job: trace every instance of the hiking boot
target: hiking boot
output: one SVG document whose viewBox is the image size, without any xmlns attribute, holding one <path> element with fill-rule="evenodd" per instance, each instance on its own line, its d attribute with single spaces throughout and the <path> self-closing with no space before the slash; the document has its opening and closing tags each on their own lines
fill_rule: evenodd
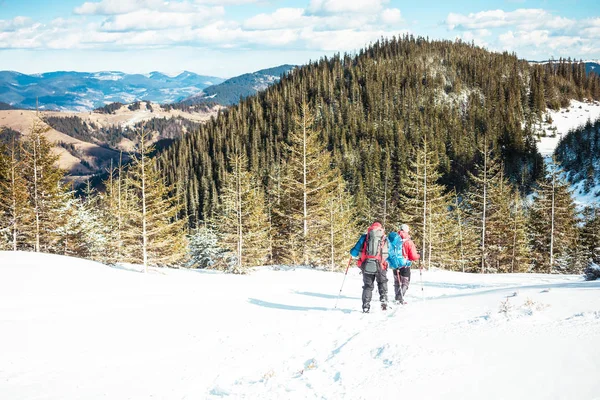
<svg viewBox="0 0 600 400">
<path fill-rule="evenodd" d="M 369 313 L 370 309 L 370 307 L 368 306 L 363 306 L 362 311 L 363 309 L 363 313 Z"/>
</svg>

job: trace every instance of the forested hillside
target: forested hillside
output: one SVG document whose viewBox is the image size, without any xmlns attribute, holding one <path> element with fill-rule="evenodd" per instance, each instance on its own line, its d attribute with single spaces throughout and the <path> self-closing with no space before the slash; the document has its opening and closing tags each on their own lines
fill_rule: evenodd
<svg viewBox="0 0 600 400">
<path fill-rule="evenodd" d="M 531 65 L 513 55 L 494 53 L 466 44 L 406 37 L 379 42 L 354 57 L 348 55 L 325 59 L 300 68 L 266 91 L 222 112 L 220 116 L 166 151 L 159 159 L 171 184 L 189 178 L 191 184 L 185 188 L 185 209 L 195 224 L 213 213 L 225 171 L 227 157 L 238 148 L 247 154 L 249 167 L 259 175 L 267 188 L 271 185 L 274 171 L 289 158 L 285 149 L 303 98 L 315 116 L 315 126 L 332 155 L 334 164 L 340 168 L 357 203 L 378 204 L 382 194 L 382 176 L 387 174 L 389 181 L 388 190 L 392 198 L 401 191 L 401 177 L 405 175 L 415 147 L 427 136 L 439 159 L 443 183 L 449 188 L 456 187 L 460 192 L 467 187 L 467 172 L 472 171 L 477 158 L 477 147 L 482 144 L 485 136 L 501 158 L 508 177 L 522 188 L 528 188 L 542 173 L 541 159 L 536 152 L 532 125 L 547 107 L 557 107 L 571 98 L 600 97 L 600 85 L 595 74 L 586 77 L 584 65 L 561 63 L 559 69 L 543 65 Z M 359 209 L 365 219 L 378 216 Z"/>
<path fill-rule="evenodd" d="M 84 198 L 76 198 L 59 182 L 63 173 L 57 171 L 42 129 L 34 126 L 22 148 L 11 142 L 0 155 L 0 189 L 5 202 L 1 215 L 0 246 L 73 254 L 106 262 L 125 261 L 150 265 L 180 265 L 221 268 L 242 273 L 248 266 L 269 264 L 329 266 L 332 270 L 348 264 L 348 250 L 372 222 L 380 221 L 388 231 L 396 230 L 400 223 L 408 223 L 422 258 L 422 266 L 474 272 L 522 272 L 575 273 L 600 260 L 600 209 L 590 208 L 579 214 L 558 165 L 545 165 L 536 145 L 545 109 L 562 107 L 572 99 L 600 99 L 599 75 L 586 73 L 584 64 L 560 60 L 553 64 L 532 65 L 508 53 L 493 53 L 466 43 L 407 37 L 378 42 L 354 56 L 338 56 L 302 66 L 265 91 L 219 113 L 204 125 L 185 125 L 185 132 L 182 120 L 154 119 L 134 127 L 132 164 L 112 163 L 102 194 L 87 188 Z M 153 130 L 167 131 L 174 142 L 155 157 Z M 48 182 L 36 183 L 40 162 Z M 81 127 L 77 120 L 61 120 L 66 126 Z M 51 199 L 41 209 L 39 198 Z"/>
<path fill-rule="evenodd" d="M 600 83 L 596 74 L 586 75 L 585 64 L 560 60 L 552 64 L 532 65 L 509 53 L 494 53 L 462 42 L 434 41 L 406 36 L 400 39 L 382 40 L 357 54 L 326 58 L 297 69 L 271 88 L 241 102 L 167 149 L 157 160 L 169 183 L 173 185 L 193 228 L 209 221 L 220 231 L 237 228 L 237 239 L 228 248 L 241 248 L 244 228 L 250 238 L 260 232 L 241 223 L 252 210 L 263 209 L 272 233 L 263 256 L 274 262 L 339 263 L 348 241 L 375 219 L 392 228 L 402 221 L 411 223 L 428 265 L 486 271 L 561 271 L 581 269 L 582 256 L 575 256 L 568 250 L 578 238 L 573 204 L 557 174 L 548 175 L 536 147 L 536 126 L 547 107 L 559 108 L 571 99 L 600 98 Z M 257 207 L 252 200 L 244 200 L 242 194 L 252 192 L 252 184 L 241 185 L 247 172 L 250 182 L 261 182 L 257 189 L 266 203 Z M 520 196 L 535 189 L 537 194 L 528 214 Z M 223 225 L 224 211 L 231 211 L 238 217 Z M 563 213 L 554 210 L 560 196 Z M 532 250 L 540 257 L 529 257 Z M 224 206 L 224 197 L 232 200 Z"/>
</svg>

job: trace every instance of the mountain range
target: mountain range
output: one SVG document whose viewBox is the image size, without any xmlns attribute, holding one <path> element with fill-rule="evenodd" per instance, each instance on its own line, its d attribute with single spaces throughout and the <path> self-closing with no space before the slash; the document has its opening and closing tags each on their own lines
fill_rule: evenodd
<svg viewBox="0 0 600 400">
<path fill-rule="evenodd" d="M 214 103 L 226 106 L 237 104 L 242 99 L 255 94 L 260 91 L 265 89 L 274 83 L 278 82 L 281 77 L 293 70 L 297 66 L 285 64 L 283 65 L 246 74 L 231 78 L 219 84 L 207 87 L 203 91 L 188 98 L 179 103 L 183 105 L 192 105 L 206 103 Z"/>
<path fill-rule="evenodd" d="M 87 111 L 114 102 L 129 103 L 139 100 L 148 100 L 159 103 L 172 103 L 183 99 L 195 94 L 212 85 L 220 83 L 225 79 L 215 77 L 199 75 L 192 72 L 185 71 L 175 76 L 171 76 L 158 72 L 152 72 L 148 74 L 128 74 L 116 71 L 86 72 L 61 71 L 30 75 L 12 71 L 0 71 L 0 102 L 6 103 L 13 107 L 19 108 L 32 109 L 38 105 L 41 110 L 56 110 Z"/>
<path fill-rule="evenodd" d="M 240 99 L 252 95 L 274 83 L 278 82 L 280 77 L 294 68 L 291 64 L 280 66 L 245 74 L 225 80 L 221 78 L 201 75 L 186 71 L 175 76 L 171 76 L 160 72 L 152 72 L 148 74 L 128 74 L 116 71 L 91 72 L 74 72 L 62 71 L 31 75 L 10 71 L 0 71 L 0 104 L 4 104 L 1 109 L 16 108 L 68 111 L 88 111 L 108 104 L 117 102 L 126 104 L 142 100 L 147 100 L 161 104 L 180 104 L 184 106 L 209 103 L 228 106 L 237 103 Z"/>
</svg>

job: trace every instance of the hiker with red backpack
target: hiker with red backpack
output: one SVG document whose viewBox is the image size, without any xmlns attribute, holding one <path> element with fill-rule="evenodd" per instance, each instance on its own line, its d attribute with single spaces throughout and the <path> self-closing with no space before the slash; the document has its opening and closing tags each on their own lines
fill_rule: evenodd
<svg viewBox="0 0 600 400">
<path fill-rule="evenodd" d="M 394 275 L 395 301 L 400 304 L 407 304 L 404 300 L 404 296 L 409 286 L 411 275 L 410 269 L 412 262 L 420 259 L 420 254 L 417 252 L 416 247 L 409 234 L 409 226 L 406 224 L 402 224 L 399 233 L 391 232 L 388 239 L 389 243 L 389 250 L 388 263 L 391 268 Z"/>
<path fill-rule="evenodd" d="M 374 282 L 377 281 L 382 311 L 387 309 L 387 269 L 388 247 L 387 238 L 384 230 L 379 222 L 375 222 L 368 228 L 367 233 L 362 235 L 354 247 L 350 252 L 353 257 L 358 258 L 357 265 L 361 269 L 363 276 L 362 310 L 367 314 L 370 310 L 370 304 L 374 287 Z"/>
</svg>

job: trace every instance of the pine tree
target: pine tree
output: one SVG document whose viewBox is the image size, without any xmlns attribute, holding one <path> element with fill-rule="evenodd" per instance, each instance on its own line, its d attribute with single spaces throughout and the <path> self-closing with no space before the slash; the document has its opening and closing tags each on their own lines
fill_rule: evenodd
<svg viewBox="0 0 600 400">
<path fill-rule="evenodd" d="M 230 158 L 231 171 L 226 175 L 222 194 L 220 198 L 221 202 L 215 222 L 221 238 L 220 243 L 221 247 L 226 248 L 236 255 L 233 272 L 242 273 L 250 266 L 263 265 L 268 257 L 269 226 L 264 194 L 256 177 L 248 171 L 248 160 L 245 154 L 237 153 Z"/>
<path fill-rule="evenodd" d="M 576 208 L 569 190 L 569 185 L 562 177 L 555 161 L 548 166 L 548 175 L 538 182 L 538 187 L 529 214 L 529 227 L 534 265 L 534 269 L 539 272 L 556 273 L 574 272 L 577 267 L 577 260 L 573 258 L 573 254 L 577 252 L 578 238 Z"/>
<path fill-rule="evenodd" d="M 479 238 L 478 252 L 480 263 L 480 272 L 509 272 L 513 266 L 512 252 L 513 248 L 516 254 L 520 254 L 516 249 L 520 243 L 521 234 L 517 231 L 515 239 L 515 221 L 510 218 L 513 213 L 511 206 L 513 188 L 504 175 L 504 167 L 499 161 L 497 156 L 489 145 L 487 139 L 487 134 L 484 134 L 483 143 L 479 150 L 479 160 L 475 167 L 476 174 L 469 174 L 471 183 L 468 195 L 468 212 L 469 224 L 478 232 Z M 517 221 L 521 218 L 515 210 L 514 215 Z"/>
<path fill-rule="evenodd" d="M 138 153 L 132 157 L 133 161 L 127 175 L 128 185 L 126 202 L 130 202 L 131 207 L 128 211 L 127 219 L 126 252 L 133 261 L 143 263 L 145 273 L 149 265 L 160 266 L 174 265 L 182 262 L 185 256 L 187 245 L 184 228 L 186 219 L 175 220 L 179 211 L 169 189 L 164 182 L 156 164 L 152 162 L 150 155 L 154 150 L 153 146 L 148 144 L 150 137 L 143 129 L 138 134 Z"/>
<path fill-rule="evenodd" d="M 596 205 L 587 207 L 583 210 L 583 225 L 581 229 L 581 243 L 584 249 L 583 257 L 585 262 L 592 262 L 600 265 L 600 206 Z"/>
<path fill-rule="evenodd" d="M 5 156 L 4 152 L 0 150 L 0 198 L 5 199 L 0 204 L 0 212 L 1 230 L 5 232 L 5 236 L 10 244 L 9 248 L 16 252 L 23 244 L 27 238 L 28 231 L 31 231 L 32 210 L 29 204 L 26 182 L 22 174 L 22 163 L 19 158 L 17 145 L 14 138 L 11 145 L 6 152 L 9 154 Z"/>
<path fill-rule="evenodd" d="M 58 212 L 61 208 L 65 199 L 66 187 L 62 182 L 64 175 L 64 171 L 57 167 L 58 156 L 53 154 L 51 145 L 44 135 L 49 130 L 36 118 L 23 144 L 22 150 L 23 174 L 26 184 L 30 206 L 33 210 L 32 244 L 35 251 L 61 251 L 55 247 L 57 239 L 55 230 L 65 223 Z"/>
<path fill-rule="evenodd" d="M 322 143 L 319 132 L 313 129 L 314 119 L 310 113 L 308 105 L 304 102 L 301 107 L 301 115 L 295 119 L 295 129 L 289 134 L 289 160 L 285 166 L 282 179 L 282 193 L 280 203 L 275 211 L 278 215 L 278 226 L 280 230 L 278 241 L 283 244 L 281 258 L 276 261 L 285 262 L 311 264 L 328 264 L 330 260 L 331 250 L 327 240 L 323 240 L 325 232 L 329 232 L 328 223 L 331 214 L 329 205 L 331 201 L 335 201 L 334 190 L 338 184 L 340 176 L 339 170 L 332 167 L 331 155 Z"/>
<path fill-rule="evenodd" d="M 329 216 L 327 223 L 329 230 L 329 238 L 330 258 L 329 262 L 330 268 L 333 270 L 342 266 L 348 255 L 348 251 L 355 242 L 357 229 L 355 221 L 356 221 L 352 199 L 346 189 L 345 183 L 340 177 L 336 186 L 333 190 L 331 199 L 329 202 Z"/>
<path fill-rule="evenodd" d="M 426 264 L 428 269 L 434 266 L 442 268 L 452 268 L 461 259 L 459 238 L 454 234 L 458 229 L 451 215 L 451 205 L 452 199 L 449 194 L 445 192 L 445 187 L 439 183 L 441 175 L 439 168 L 439 160 L 436 155 L 436 151 L 430 147 L 427 135 L 425 135 L 422 142 L 422 146 L 415 150 L 408 170 L 403 178 L 400 215 L 402 223 L 407 223 L 411 228 L 411 234 L 415 243 L 421 244 L 422 252 L 422 262 Z"/>
</svg>

